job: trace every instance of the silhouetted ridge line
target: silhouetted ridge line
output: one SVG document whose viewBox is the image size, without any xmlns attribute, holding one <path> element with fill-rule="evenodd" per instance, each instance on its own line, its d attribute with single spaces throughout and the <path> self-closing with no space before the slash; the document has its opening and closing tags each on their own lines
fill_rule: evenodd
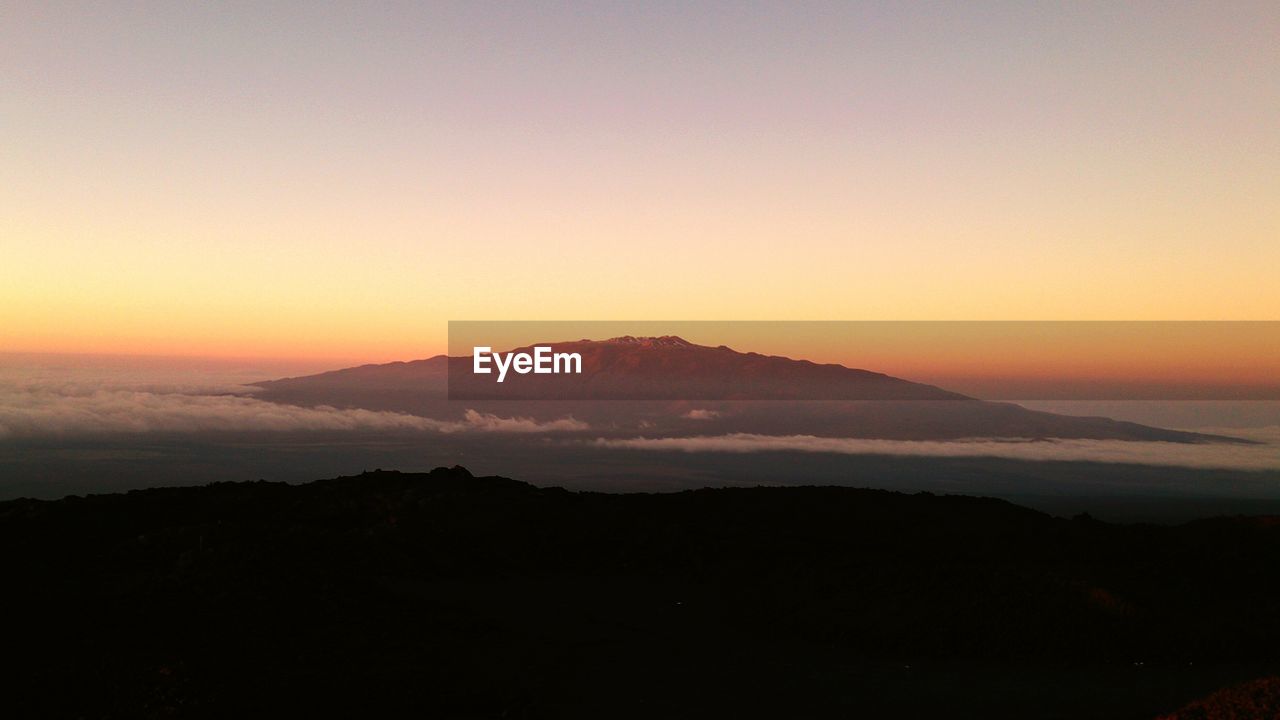
<svg viewBox="0 0 1280 720">
<path fill-rule="evenodd" d="M 1280 523 L 1223 518 L 1165 527 L 1059 519 L 995 499 L 830 487 L 762 487 L 616 495 L 543 488 L 454 466 L 420 474 L 378 470 L 299 485 L 251 481 L 0 504 L 0 555 L 8 584 L 4 707 L 13 717 L 343 715 L 484 717 L 833 716 L 1081 717 L 1105 708 L 1117 717 L 1152 717 L 1229 684 L 1266 674 L 1280 640 Z"/>
</svg>

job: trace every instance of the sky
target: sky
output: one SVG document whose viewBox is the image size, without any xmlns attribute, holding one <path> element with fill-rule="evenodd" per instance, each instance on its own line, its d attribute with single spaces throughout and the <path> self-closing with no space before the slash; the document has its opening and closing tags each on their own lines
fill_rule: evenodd
<svg viewBox="0 0 1280 720">
<path fill-rule="evenodd" d="M 655 319 L 702 320 L 1278 320 L 1280 308 L 1280 3 L 1190 3 L 77 3 L 0 1 L 0 351 L 270 357 L 380 361 L 426 357 L 445 350 L 448 320 Z"/>
</svg>

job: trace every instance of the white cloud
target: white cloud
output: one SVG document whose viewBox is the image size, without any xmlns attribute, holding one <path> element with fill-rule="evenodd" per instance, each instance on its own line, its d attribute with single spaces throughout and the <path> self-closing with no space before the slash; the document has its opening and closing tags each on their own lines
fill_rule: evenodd
<svg viewBox="0 0 1280 720">
<path fill-rule="evenodd" d="M 505 418 L 491 414 L 481 413 L 469 408 L 465 413 L 461 429 L 468 430 L 523 433 L 534 432 L 580 431 L 589 429 L 588 424 L 577 420 L 571 416 L 551 421 L 540 422 L 530 418 L 515 417 Z"/>
<path fill-rule="evenodd" d="M 1189 467 L 1255 470 L 1280 469 L 1280 447 L 1275 443 L 1252 445 L 1221 443 L 1206 444 L 1072 439 L 1030 440 L 982 438 L 951 441 L 914 441 L 819 437 L 807 435 L 778 436 L 740 433 L 727 435 L 663 438 L 596 439 L 593 444 L 599 447 L 656 451 L 740 453 L 780 451 L 863 455 L 870 454 L 947 457 L 992 457 L 1029 460 L 1087 461 Z M 1273 433 L 1258 433 L 1257 439 L 1280 439 Z"/>
<path fill-rule="evenodd" d="M 685 419 L 700 420 L 710 420 L 718 417 L 722 414 L 718 411 L 706 409 L 692 409 L 682 415 Z"/>
<path fill-rule="evenodd" d="M 124 433 L 230 431 L 288 431 L 403 430 L 446 433 L 465 432 L 497 432 L 520 433 L 580 431 L 589 427 L 571 417 L 543 422 L 528 418 L 504 417 L 467 410 L 461 420 L 441 420 L 402 413 L 327 407 L 301 407 L 267 402 L 239 394 L 212 394 L 209 387 L 185 388 L 197 392 L 180 392 L 178 388 L 123 389 L 116 386 L 95 387 L 85 384 L 42 384 L 0 385 L 0 437 L 48 437 Z M 229 391 L 234 387 L 221 387 L 216 390 Z"/>
</svg>

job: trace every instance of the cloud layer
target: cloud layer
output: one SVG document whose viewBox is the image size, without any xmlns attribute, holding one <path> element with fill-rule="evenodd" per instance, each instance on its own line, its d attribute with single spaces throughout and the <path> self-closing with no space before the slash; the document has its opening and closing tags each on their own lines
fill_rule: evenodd
<svg viewBox="0 0 1280 720">
<path fill-rule="evenodd" d="M 780 436 L 749 434 L 663 438 L 596 439 L 593 443 L 596 447 L 656 451 L 739 453 L 766 452 L 799 452 L 861 455 L 866 454 L 945 457 L 993 457 L 1026 460 L 1087 461 L 1206 468 L 1257 470 L 1280 469 L 1280 427 L 1254 430 L 1250 438 L 1268 443 L 1262 445 L 1208 444 L 1065 439 L 1061 440 L 973 439 L 953 441 L 913 441 L 818 437 L 807 435 Z"/>
<path fill-rule="evenodd" d="M 570 433 L 590 430 L 588 424 L 570 417 L 547 421 L 523 417 L 504 417 L 468 409 L 460 419 L 436 419 L 395 412 L 282 405 L 253 398 L 249 387 L 234 385 L 133 385 L 103 382 L 0 382 L 0 439 L 64 437 L 107 434 L 306 431 L 400 431 L 438 433 Z M 980 438 L 956 441 L 911 441 L 787 435 L 736 434 L 671 438 L 598 438 L 592 442 L 596 447 L 656 451 L 740 453 L 763 452 L 794 452 L 951 457 L 993 457 L 1028 460 L 1059 460 L 1255 470 L 1280 470 L 1280 426 L 1248 429 L 1232 428 L 1224 433 L 1259 441 L 1262 445 L 1192 444 L 1106 440 L 1028 440 Z M 706 420 L 711 412 L 696 410 L 686 416 Z"/>
<path fill-rule="evenodd" d="M 494 432 L 517 433 L 566 432 L 586 430 L 589 426 L 571 417 L 541 423 L 530 418 L 504 417 L 467 410 L 461 420 L 440 420 L 401 413 L 327 407 L 301 407 L 261 401 L 243 394 L 227 394 L 237 387 L 127 388 L 81 384 L 31 384 L 0 386 L 0 438 L 31 438 L 123 433 L 237 431 L 308 431 L 391 430 L 447 433 L 468 432 Z"/>
</svg>

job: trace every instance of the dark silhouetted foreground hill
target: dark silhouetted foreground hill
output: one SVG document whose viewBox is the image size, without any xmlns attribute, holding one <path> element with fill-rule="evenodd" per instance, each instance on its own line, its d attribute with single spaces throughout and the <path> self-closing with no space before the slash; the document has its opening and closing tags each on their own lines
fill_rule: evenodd
<svg viewBox="0 0 1280 720">
<path fill-rule="evenodd" d="M 1247 720 L 1280 718 L 1280 676 L 1259 679 L 1218 691 L 1203 699 L 1191 703 L 1177 712 L 1161 718 L 1161 720 Z"/>
<path fill-rule="evenodd" d="M 704 490 L 661 495 L 607 495 L 546 489 L 457 469 L 421 474 L 378 472 L 297 486 L 259 482 L 143 491 L 48 502 L 22 500 L 0 503 L 0 542 L 5 578 L 5 715 L 9 717 L 215 717 L 341 714 L 357 717 L 875 717 L 1154 718 L 1221 687 L 1275 672 L 1280 663 L 1280 523 L 1265 519 L 1217 519 L 1170 527 L 1108 525 L 1088 519 L 1060 520 L 997 500 L 821 487 Z"/>
</svg>

